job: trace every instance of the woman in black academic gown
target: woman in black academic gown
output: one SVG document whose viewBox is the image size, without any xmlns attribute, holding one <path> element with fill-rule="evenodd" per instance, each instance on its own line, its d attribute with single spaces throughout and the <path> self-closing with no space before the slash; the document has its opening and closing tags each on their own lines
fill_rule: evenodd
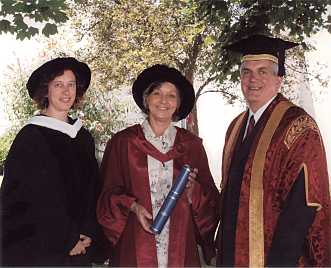
<svg viewBox="0 0 331 268">
<path fill-rule="evenodd" d="M 96 219 L 95 210 L 99 186 L 98 166 L 95 156 L 94 140 L 88 131 L 82 126 L 82 122 L 78 119 L 73 119 L 68 116 L 68 112 L 81 98 L 89 86 L 91 75 L 89 67 L 73 58 L 57 58 L 44 64 L 33 72 L 27 83 L 27 87 L 30 97 L 35 100 L 41 109 L 40 115 L 33 116 L 20 131 L 13 142 L 5 163 L 4 176 L 0 191 L 1 203 L 1 246 L 0 265 L 28 265 L 32 266 L 43 265 L 90 265 L 93 260 L 98 243 L 99 229 Z"/>
</svg>

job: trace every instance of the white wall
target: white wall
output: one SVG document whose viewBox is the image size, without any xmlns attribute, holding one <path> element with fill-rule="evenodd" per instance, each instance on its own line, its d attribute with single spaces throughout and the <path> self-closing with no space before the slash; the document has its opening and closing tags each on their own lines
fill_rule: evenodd
<svg viewBox="0 0 331 268">
<path fill-rule="evenodd" d="M 198 113 L 199 135 L 203 140 L 204 146 L 207 152 L 211 172 L 216 183 L 219 187 L 221 176 L 221 162 L 225 136 L 227 128 L 231 122 L 239 113 L 245 109 L 242 105 L 231 105 L 226 103 L 226 102 L 219 93 L 210 92 L 203 95 L 197 101 Z"/>
</svg>

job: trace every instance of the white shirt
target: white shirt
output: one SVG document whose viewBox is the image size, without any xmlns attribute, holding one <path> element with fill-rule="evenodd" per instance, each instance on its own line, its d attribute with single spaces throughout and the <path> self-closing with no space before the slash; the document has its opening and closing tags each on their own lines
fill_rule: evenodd
<svg viewBox="0 0 331 268">
<path fill-rule="evenodd" d="M 163 163 L 148 155 L 148 171 L 150 188 L 152 205 L 153 218 L 155 218 L 171 188 L 173 179 L 173 159 Z M 157 137 L 153 131 L 148 121 L 146 120 L 141 124 L 146 140 L 149 142 L 162 153 L 167 153 L 173 146 L 177 130 L 172 124 L 166 130 L 162 136 Z M 157 252 L 158 267 L 167 267 L 168 265 L 169 227 L 170 218 L 165 225 L 161 233 L 156 235 L 155 236 Z"/>
<path fill-rule="evenodd" d="M 248 119 L 246 125 L 245 131 L 244 138 L 246 137 L 247 129 L 248 129 L 249 121 L 252 115 L 253 115 L 255 122 L 255 126 L 256 124 L 262 115 L 263 113 L 269 105 L 276 97 L 278 95 L 273 96 L 268 102 L 261 107 L 260 107 L 254 114 L 250 108 L 249 107 L 249 112 Z"/>
</svg>

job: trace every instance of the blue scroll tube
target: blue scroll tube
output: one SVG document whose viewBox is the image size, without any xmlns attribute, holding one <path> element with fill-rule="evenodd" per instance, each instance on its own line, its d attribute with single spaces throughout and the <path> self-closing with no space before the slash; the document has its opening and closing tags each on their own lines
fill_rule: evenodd
<svg viewBox="0 0 331 268">
<path fill-rule="evenodd" d="M 184 190 L 188 180 L 188 176 L 191 171 L 191 169 L 189 165 L 184 165 L 181 170 L 172 187 L 161 207 L 157 214 L 157 215 L 150 228 L 155 234 L 160 234 L 172 211 L 175 206 L 177 201 L 180 197 Z"/>
</svg>

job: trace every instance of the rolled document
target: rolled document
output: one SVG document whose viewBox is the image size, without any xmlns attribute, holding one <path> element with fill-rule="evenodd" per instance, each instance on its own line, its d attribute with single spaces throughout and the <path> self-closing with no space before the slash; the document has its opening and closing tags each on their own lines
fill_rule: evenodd
<svg viewBox="0 0 331 268">
<path fill-rule="evenodd" d="M 188 176 L 191 171 L 191 169 L 189 165 L 184 165 L 182 168 L 171 189 L 157 214 L 157 215 L 152 224 L 150 228 L 154 233 L 159 234 L 160 234 L 165 224 L 170 216 L 172 211 L 175 206 L 177 201 L 180 197 L 184 190 L 188 180 Z"/>
</svg>

